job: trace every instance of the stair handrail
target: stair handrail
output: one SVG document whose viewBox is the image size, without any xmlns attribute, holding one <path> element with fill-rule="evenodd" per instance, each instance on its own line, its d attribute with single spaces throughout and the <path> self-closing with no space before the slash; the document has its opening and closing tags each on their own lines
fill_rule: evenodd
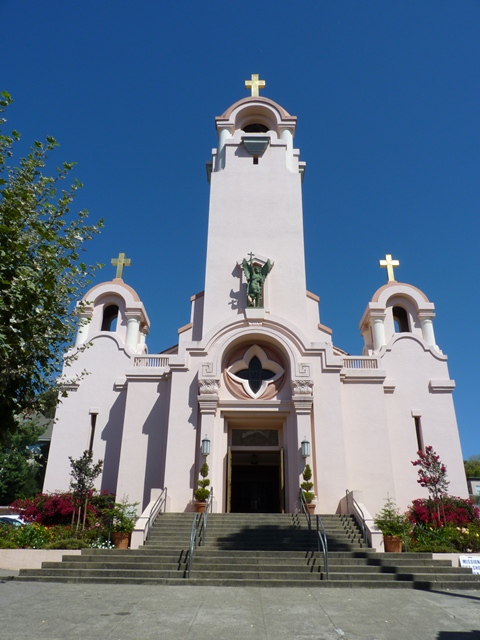
<svg viewBox="0 0 480 640">
<path fill-rule="evenodd" d="M 190 579 L 190 577 L 194 554 L 197 547 L 205 543 L 206 536 L 207 518 L 208 512 L 212 510 L 213 494 L 213 488 L 211 488 L 210 493 L 207 499 L 205 509 L 203 513 L 196 513 L 193 520 L 190 537 L 190 542 L 187 567 L 186 572 L 186 577 Z"/>
<path fill-rule="evenodd" d="M 201 521 L 199 524 L 199 530 L 200 528 L 198 545 L 200 546 L 205 543 L 207 527 L 207 519 L 208 513 L 212 511 L 213 499 L 213 487 L 211 487 L 209 495 L 207 499 L 204 513 L 202 515 Z"/>
<path fill-rule="evenodd" d="M 303 512 L 305 516 L 307 521 L 308 529 L 311 530 L 311 515 L 309 510 L 307 504 L 304 494 L 304 490 L 300 487 L 299 495 L 301 511 Z"/>
<path fill-rule="evenodd" d="M 367 529 L 365 521 L 365 517 L 364 513 L 362 509 L 351 492 L 347 488 L 346 493 L 346 499 L 347 513 L 350 514 L 350 499 L 352 502 L 352 514 L 355 520 L 360 527 L 364 542 L 368 547 L 368 540 Z"/>
<path fill-rule="evenodd" d="M 186 572 L 186 577 L 189 578 L 191 570 L 194 552 L 197 545 L 198 527 L 200 519 L 200 514 L 195 512 L 194 516 L 191 529 L 189 550 L 188 561 Z"/>
<path fill-rule="evenodd" d="M 328 543 L 326 531 L 321 518 L 319 514 L 316 514 L 316 526 L 318 541 L 318 549 L 319 553 L 323 551 L 324 565 L 324 569 L 327 581 L 329 579 L 329 570 L 328 547 Z"/>
<path fill-rule="evenodd" d="M 328 542 L 326 532 L 320 515 L 316 514 L 316 526 L 317 538 L 318 552 L 323 554 L 324 564 L 324 572 L 328 581 L 329 577 L 328 548 Z M 305 515 L 307 520 L 308 528 L 311 532 L 312 529 L 311 522 L 311 515 L 304 494 L 304 490 L 300 488 L 299 496 L 302 511 Z"/>
<path fill-rule="evenodd" d="M 145 545 L 149 537 L 151 529 L 156 519 L 161 511 L 166 512 L 167 492 L 167 488 L 160 489 L 160 493 L 156 500 L 150 502 L 137 520 L 132 535 L 130 545 L 132 549 Z"/>
</svg>

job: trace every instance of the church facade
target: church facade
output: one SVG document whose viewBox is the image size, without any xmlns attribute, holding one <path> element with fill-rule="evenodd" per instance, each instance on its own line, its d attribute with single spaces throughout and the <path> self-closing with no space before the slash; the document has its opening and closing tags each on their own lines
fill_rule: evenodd
<svg viewBox="0 0 480 640">
<path fill-rule="evenodd" d="M 258 77 L 252 75 L 252 95 L 235 103 L 216 120 L 218 145 L 208 166 L 210 193 L 205 289 L 191 298 L 191 321 L 178 331 L 178 346 L 163 353 L 149 355 L 145 341 L 151 322 L 138 294 L 122 280 L 123 253 L 119 255 L 117 277 L 94 287 L 84 296 L 75 350 L 92 343 L 64 373 L 63 382 L 70 393 L 58 408 L 44 487 L 45 491 L 67 490 L 70 478 L 69 456 L 77 458 L 88 448 L 105 463 L 97 486 L 146 507 L 152 489 L 168 488 L 168 511 L 193 511 L 193 496 L 202 463 L 208 461 L 214 512 L 295 512 L 305 463 L 311 465 L 318 513 L 334 513 L 343 510 L 346 490 L 358 491 L 365 509 L 374 515 L 390 495 L 403 510 L 415 498 L 427 495 L 417 482 L 417 473 L 411 462 L 419 449 L 431 444 L 447 467 L 451 494 L 468 497 L 446 355 L 437 346 L 433 326 L 434 306 L 418 288 L 395 280 L 391 255 L 385 258 L 389 281 L 374 293 L 359 323 L 365 346 L 361 355 L 350 356 L 333 344 L 332 330 L 321 323 L 318 297 L 306 290 L 302 205 L 302 182 L 305 166 L 293 144 L 297 119 L 272 100 L 258 95 Z M 90 373 L 78 383 L 74 376 L 84 370 Z"/>
</svg>

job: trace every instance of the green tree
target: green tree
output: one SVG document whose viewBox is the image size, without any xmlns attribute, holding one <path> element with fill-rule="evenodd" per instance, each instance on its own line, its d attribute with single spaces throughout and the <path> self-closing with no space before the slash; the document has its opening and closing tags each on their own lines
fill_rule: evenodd
<svg viewBox="0 0 480 640">
<path fill-rule="evenodd" d="M 76 459 L 69 457 L 71 468 L 71 477 L 70 486 L 75 498 L 77 511 L 77 531 L 79 527 L 82 517 L 82 508 L 83 510 L 83 518 L 82 531 L 85 527 L 89 498 L 93 495 L 95 479 L 100 475 L 103 467 L 103 460 L 100 460 L 96 463 L 93 462 L 93 453 L 86 449 L 80 458 Z"/>
<path fill-rule="evenodd" d="M 472 455 L 466 460 L 464 460 L 465 473 L 467 477 L 480 477 L 480 455 Z"/>
<path fill-rule="evenodd" d="M 17 428 L 6 435 L 3 447 L 0 451 L 0 504 L 5 505 L 9 504 L 18 498 L 28 498 L 33 496 L 41 490 L 42 470 L 42 454 L 36 446 L 39 437 L 45 430 L 45 424 L 40 424 L 33 418 L 32 420 L 18 420 Z"/>
<path fill-rule="evenodd" d="M 32 410 L 41 412 L 46 391 L 55 387 L 55 382 L 63 363 L 62 354 L 72 342 L 76 331 L 76 318 L 74 302 L 81 297 L 81 292 L 90 281 L 90 276 L 99 265 L 89 266 L 79 259 L 85 242 L 98 232 L 102 222 L 96 226 L 87 224 L 88 211 L 71 212 L 70 207 L 81 184 L 76 180 L 62 189 L 61 184 L 69 175 L 75 163 L 65 163 L 51 176 L 42 174 L 49 154 L 58 145 L 53 138 L 47 136 L 46 143 L 35 142 L 27 156 L 20 159 L 18 166 L 12 168 L 7 162 L 21 136 L 15 130 L 9 135 L 3 134 L 2 125 L 7 121 L 0 117 L 0 439 L 17 428 L 16 416 Z M 0 115 L 1 117 L 12 100 L 8 93 L 0 93 Z"/>
<path fill-rule="evenodd" d="M 81 503 L 88 498 L 90 492 L 94 491 L 94 481 L 101 473 L 103 465 L 103 460 L 100 460 L 96 463 L 93 462 L 93 455 L 91 451 L 86 450 L 79 459 L 75 459 L 69 457 L 71 468 L 71 476 L 70 487 L 76 498 Z"/>
</svg>

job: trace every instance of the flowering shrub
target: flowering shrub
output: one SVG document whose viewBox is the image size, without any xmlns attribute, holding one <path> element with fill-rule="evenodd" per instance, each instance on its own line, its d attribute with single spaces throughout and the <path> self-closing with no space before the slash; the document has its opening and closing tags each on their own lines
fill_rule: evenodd
<svg viewBox="0 0 480 640">
<path fill-rule="evenodd" d="M 418 466 L 418 478 L 417 482 L 423 487 L 427 488 L 431 498 L 437 500 L 447 493 L 449 483 L 446 478 L 447 474 L 447 470 L 445 465 L 441 463 L 440 458 L 436 453 L 431 446 L 427 446 L 424 452 L 418 451 L 418 459 L 412 462 L 412 466 Z"/>
<path fill-rule="evenodd" d="M 90 548 L 105 549 L 110 549 L 115 548 L 115 545 L 108 539 L 102 538 L 104 537 L 99 537 L 90 544 Z"/>
<path fill-rule="evenodd" d="M 474 522 L 479 518 L 480 514 L 479 510 L 470 499 L 465 500 L 461 498 L 450 496 L 443 496 L 440 502 L 440 512 L 439 514 L 438 503 L 431 499 L 418 499 L 413 501 L 412 505 L 407 512 L 407 517 L 413 525 L 423 525 L 438 528 L 448 524 L 452 524 L 458 526 L 468 525 L 469 523 Z"/>
<path fill-rule="evenodd" d="M 47 547 L 52 541 L 54 537 L 53 533 L 48 528 L 36 523 L 32 523 L 19 527 L 10 527 L 2 529 L 1 535 L 4 543 L 9 544 L 2 544 L 3 548 L 32 548 L 37 549 Z"/>
<path fill-rule="evenodd" d="M 410 546 L 410 550 L 415 551 L 443 552 L 459 552 L 468 553 L 480 551 L 480 525 L 477 523 L 470 523 L 469 527 L 460 527 L 449 524 L 439 528 L 433 528 L 422 526 L 416 526 L 413 531 Z"/>
<path fill-rule="evenodd" d="M 36 522 L 46 526 L 59 525 L 68 525 L 72 523 L 74 513 L 78 506 L 74 494 L 69 492 L 54 494 L 39 494 L 33 498 L 29 499 L 21 499 L 17 500 L 11 505 L 13 509 L 17 510 L 27 522 Z M 89 525 L 102 519 L 102 513 L 113 505 L 115 496 L 106 492 L 95 494 L 92 490 L 87 503 L 87 510 L 86 523 Z"/>
<path fill-rule="evenodd" d="M 415 499 L 407 512 L 407 517 L 412 524 L 411 544 L 410 549 L 416 551 L 447 552 L 472 552 L 480 550 L 480 514 L 478 509 L 471 500 L 450 496 L 442 496 L 439 502 L 432 499 Z"/>
<path fill-rule="evenodd" d="M 27 522 L 36 522 L 45 525 L 59 525 L 71 523 L 73 512 L 75 508 L 74 499 L 72 493 L 63 493 L 61 494 L 37 494 L 34 498 L 17 500 L 11 505 L 13 509 L 17 510 Z"/>
<path fill-rule="evenodd" d="M 97 548 L 110 548 L 113 546 L 108 542 L 111 530 L 122 530 L 123 520 L 128 521 L 129 532 L 133 529 L 136 518 L 136 505 L 127 504 L 126 499 L 121 503 L 116 503 L 114 495 L 106 492 L 98 493 L 91 491 L 86 500 L 81 506 L 72 492 L 57 494 L 39 494 L 31 499 L 16 500 L 12 505 L 28 523 L 21 527 L 0 527 L 0 548 L 84 548 L 94 545 L 102 545 Z"/>
</svg>

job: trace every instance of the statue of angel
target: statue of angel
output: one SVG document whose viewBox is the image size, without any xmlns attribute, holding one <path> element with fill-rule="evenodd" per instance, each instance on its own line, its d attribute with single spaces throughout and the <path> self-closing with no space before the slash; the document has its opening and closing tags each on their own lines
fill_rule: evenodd
<svg viewBox="0 0 480 640">
<path fill-rule="evenodd" d="M 263 306 L 262 291 L 265 280 L 271 269 L 271 263 L 269 259 L 262 267 L 253 264 L 253 254 L 250 252 L 250 262 L 243 258 L 242 267 L 247 283 L 247 290 L 248 306 L 258 308 Z"/>
</svg>

